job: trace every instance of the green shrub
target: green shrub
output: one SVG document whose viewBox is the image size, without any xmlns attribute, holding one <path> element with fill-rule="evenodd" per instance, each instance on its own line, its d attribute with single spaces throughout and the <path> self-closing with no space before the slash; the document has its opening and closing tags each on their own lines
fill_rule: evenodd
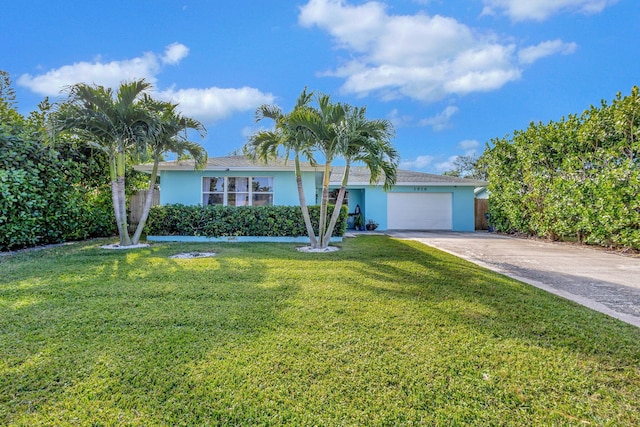
<svg viewBox="0 0 640 427">
<path fill-rule="evenodd" d="M 575 240 L 589 244 L 640 249 L 640 142 L 640 88 L 634 87 L 629 96 L 618 95 L 611 105 L 603 101 L 600 107 L 592 107 L 579 116 L 572 115 L 557 122 L 531 124 L 528 129 L 514 132 L 513 136 L 493 140 L 483 156 L 489 177 L 489 202 L 491 223 L 498 231 L 526 233 L 554 239 Z"/>
<path fill-rule="evenodd" d="M 8 132 L 5 128 L 0 130 L 0 250 L 11 249 L 112 234 L 113 220 L 109 218 L 110 205 L 92 203 L 102 197 L 95 191 L 91 192 L 82 185 L 82 176 L 73 162 L 60 159 L 55 151 L 41 142 L 36 135 L 30 138 L 24 135 Z"/>
<path fill-rule="evenodd" d="M 176 204 L 152 207 L 145 229 L 147 235 L 158 235 L 163 236 L 172 235 L 213 237 L 240 236 L 298 237 L 307 235 L 300 206 L 255 206 L 227 207 L 218 205 L 202 206 L 188 206 Z M 342 236 L 346 229 L 347 207 L 343 206 L 339 219 L 334 230 L 333 236 Z M 319 220 L 320 206 L 309 206 L 309 211 L 314 229 L 317 234 Z M 332 214 L 334 206 L 329 206 L 328 215 Z"/>
</svg>

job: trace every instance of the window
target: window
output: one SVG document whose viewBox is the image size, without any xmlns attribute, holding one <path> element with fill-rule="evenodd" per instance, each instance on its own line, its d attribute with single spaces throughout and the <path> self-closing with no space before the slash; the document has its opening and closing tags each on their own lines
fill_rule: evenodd
<svg viewBox="0 0 640 427">
<path fill-rule="evenodd" d="M 227 206 L 260 206 L 273 205 L 273 177 L 203 177 L 203 205 L 213 205 L 217 204 Z"/>
<path fill-rule="evenodd" d="M 328 203 L 331 204 L 335 205 L 337 203 L 338 193 L 339 193 L 339 189 L 333 189 L 335 190 L 330 190 Z M 345 191 L 344 199 L 343 200 L 343 205 L 348 207 L 349 203 L 349 192 Z"/>
</svg>

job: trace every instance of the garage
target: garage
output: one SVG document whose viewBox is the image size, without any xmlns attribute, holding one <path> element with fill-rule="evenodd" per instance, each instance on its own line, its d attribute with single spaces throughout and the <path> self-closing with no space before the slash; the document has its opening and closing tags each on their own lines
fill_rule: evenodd
<svg viewBox="0 0 640 427">
<path fill-rule="evenodd" d="M 396 192 L 387 194 L 387 211 L 388 229 L 405 230 L 453 230 L 453 224 L 452 193 L 448 192 L 438 193 L 405 193 Z"/>
</svg>

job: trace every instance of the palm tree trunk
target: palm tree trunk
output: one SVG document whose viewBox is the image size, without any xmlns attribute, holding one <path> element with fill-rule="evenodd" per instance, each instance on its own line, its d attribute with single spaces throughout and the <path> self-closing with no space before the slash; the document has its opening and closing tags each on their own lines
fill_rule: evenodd
<svg viewBox="0 0 640 427">
<path fill-rule="evenodd" d="M 322 193 L 321 203 L 319 223 L 319 235 L 320 239 L 319 246 L 322 249 L 326 248 L 329 242 L 325 240 L 325 227 L 327 216 L 327 210 L 329 189 L 330 177 L 330 168 L 331 164 L 328 162 L 325 163 Z"/>
<path fill-rule="evenodd" d="M 117 201 L 117 207 L 120 216 L 118 229 L 121 231 L 120 240 L 120 244 L 123 246 L 129 246 L 132 244 L 128 229 L 125 188 L 125 156 L 124 151 L 120 151 L 117 155 L 116 160 L 117 188 Z"/>
<path fill-rule="evenodd" d="M 120 244 L 124 244 L 123 237 L 124 233 L 122 229 L 121 216 L 120 205 L 118 199 L 118 186 L 116 169 L 115 156 L 110 156 L 109 164 L 110 178 L 112 201 L 114 214 L 120 239 Z"/>
<path fill-rule="evenodd" d="M 317 240 L 314 232 L 309 213 L 304 192 L 301 174 L 299 157 L 297 153 L 295 155 L 295 169 L 296 181 L 298 190 L 299 200 L 302 212 L 303 217 L 308 235 L 310 240 L 310 244 L 312 248 L 317 248 Z"/>
<path fill-rule="evenodd" d="M 138 244 L 140 238 L 149 214 L 153 199 L 154 192 L 158 169 L 159 157 L 154 157 L 154 162 L 151 174 L 149 180 L 149 185 L 145 197 L 145 202 L 141 216 L 138 224 L 132 239 L 132 244 L 134 245 Z"/>
<path fill-rule="evenodd" d="M 336 224 L 340 214 L 344 198 L 346 191 L 346 187 L 348 182 L 348 178 L 350 170 L 350 165 L 348 162 L 345 167 L 345 168 L 341 185 L 333 212 L 328 226 L 325 234 L 324 239 L 327 243 L 330 242 L 331 237 Z"/>
</svg>

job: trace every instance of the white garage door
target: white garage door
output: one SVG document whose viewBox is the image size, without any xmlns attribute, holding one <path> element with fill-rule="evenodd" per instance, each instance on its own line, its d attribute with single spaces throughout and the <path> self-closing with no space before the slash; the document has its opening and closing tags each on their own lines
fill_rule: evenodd
<svg viewBox="0 0 640 427">
<path fill-rule="evenodd" d="M 452 193 L 388 193 L 388 217 L 388 228 L 393 229 L 416 230 L 452 230 Z"/>
</svg>

